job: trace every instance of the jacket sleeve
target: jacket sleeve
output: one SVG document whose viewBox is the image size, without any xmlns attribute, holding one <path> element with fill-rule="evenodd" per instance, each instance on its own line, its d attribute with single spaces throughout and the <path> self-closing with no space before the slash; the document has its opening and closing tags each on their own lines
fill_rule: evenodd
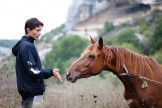
<svg viewBox="0 0 162 108">
<path fill-rule="evenodd" d="M 38 64 L 36 64 L 36 59 L 35 61 L 36 57 L 35 59 L 36 54 L 34 53 L 36 53 L 35 48 L 31 45 L 27 45 L 23 47 L 21 51 L 21 58 L 25 68 L 27 70 L 27 74 L 31 77 L 37 78 L 46 79 L 52 76 L 53 76 L 53 69 L 44 69 L 38 68 Z"/>
</svg>

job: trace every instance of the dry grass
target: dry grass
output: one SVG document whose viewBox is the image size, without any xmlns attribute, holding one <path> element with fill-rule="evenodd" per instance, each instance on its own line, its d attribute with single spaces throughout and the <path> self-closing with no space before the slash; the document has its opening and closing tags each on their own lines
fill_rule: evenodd
<svg viewBox="0 0 162 108">
<path fill-rule="evenodd" d="M 78 80 L 76 83 L 65 82 L 62 84 L 58 84 L 50 82 L 48 82 L 48 85 L 46 89 L 44 101 L 45 101 L 45 108 L 128 108 L 128 107 L 123 97 L 123 87 L 119 82 L 117 78 L 110 82 L 108 78 L 104 79 L 102 79 L 98 77 L 90 77 L 92 78 Z M 20 108 L 21 98 L 17 91 L 16 86 L 16 77 L 14 76 L 1 75 L 0 78 L 0 108 Z M 116 84 L 115 86 L 113 85 Z"/>
<path fill-rule="evenodd" d="M 16 86 L 16 81 L 15 76 L 2 75 L 1 73 L 0 78 L 0 108 L 18 108 L 19 105 L 20 107 L 20 99 L 21 99 L 17 91 Z"/>
<path fill-rule="evenodd" d="M 45 108 L 128 108 L 128 107 L 123 97 L 123 89 L 120 83 L 118 86 L 119 87 L 114 87 L 109 79 L 101 79 L 98 77 L 92 77 L 87 79 L 82 79 L 78 81 L 75 83 L 71 83 L 67 82 L 61 85 L 56 85 L 56 84 L 48 86 L 45 95 Z M 115 83 L 118 82 L 119 84 L 119 81 L 115 81 Z M 114 79 L 117 80 L 119 79 Z"/>
</svg>

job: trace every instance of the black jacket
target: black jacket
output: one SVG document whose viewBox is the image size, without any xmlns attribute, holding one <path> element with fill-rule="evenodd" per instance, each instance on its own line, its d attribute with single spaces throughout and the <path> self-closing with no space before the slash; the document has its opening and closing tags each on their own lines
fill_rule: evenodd
<svg viewBox="0 0 162 108">
<path fill-rule="evenodd" d="M 16 57 L 16 67 L 17 84 L 18 90 L 21 96 L 25 97 L 29 96 L 42 95 L 45 90 L 44 79 L 46 79 L 52 76 L 53 76 L 53 69 L 42 69 L 40 58 L 38 54 L 37 50 L 34 44 L 34 40 L 32 37 L 24 36 L 23 36 L 19 42 L 12 48 L 12 52 Z"/>
</svg>

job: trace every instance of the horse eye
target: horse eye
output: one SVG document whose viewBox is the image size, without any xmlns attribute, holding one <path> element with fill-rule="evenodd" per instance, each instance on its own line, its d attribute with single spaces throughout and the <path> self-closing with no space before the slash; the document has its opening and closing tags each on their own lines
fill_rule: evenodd
<svg viewBox="0 0 162 108">
<path fill-rule="evenodd" d="M 88 58 L 92 59 L 96 57 L 94 55 L 90 55 L 89 54 Z"/>
</svg>

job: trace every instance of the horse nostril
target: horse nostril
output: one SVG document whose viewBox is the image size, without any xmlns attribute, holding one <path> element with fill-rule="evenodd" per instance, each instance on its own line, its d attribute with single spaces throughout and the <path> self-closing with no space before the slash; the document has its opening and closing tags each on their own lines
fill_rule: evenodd
<svg viewBox="0 0 162 108">
<path fill-rule="evenodd" d="M 69 72 L 68 71 L 66 76 L 69 77 L 71 73 Z"/>
<path fill-rule="evenodd" d="M 67 72 L 66 75 L 66 79 L 69 81 L 73 80 L 72 79 L 70 75 L 72 74 L 69 72 Z"/>
<path fill-rule="evenodd" d="M 70 74 L 71 76 L 71 72 L 67 71 L 66 75 L 66 79 L 70 81 L 71 79 Z"/>
</svg>

